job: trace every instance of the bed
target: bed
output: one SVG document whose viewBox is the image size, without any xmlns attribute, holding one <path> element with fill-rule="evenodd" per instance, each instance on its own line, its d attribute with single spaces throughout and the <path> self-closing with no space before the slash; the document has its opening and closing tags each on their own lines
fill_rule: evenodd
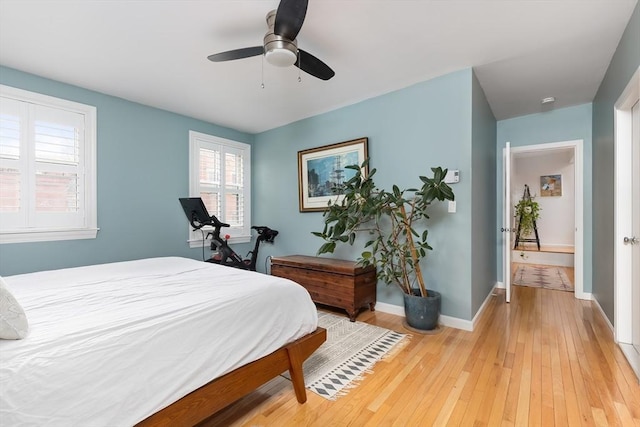
<svg viewBox="0 0 640 427">
<path fill-rule="evenodd" d="M 0 340 L 0 418 L 5 425 L 44 425 L 59 426 L 193 425 L 289 368 L 298 402 L 306 400 L 301 364 L 326 338 L 326 332 L 317 326 L 317 311 L 306 290 L 295 283 L 285 279 L 177 257 L 165 257 L 58 270 L 5 277 L 6 285 L 24 310 L 29 322 L 29 333 L 23 340 Z"/>
</svg>

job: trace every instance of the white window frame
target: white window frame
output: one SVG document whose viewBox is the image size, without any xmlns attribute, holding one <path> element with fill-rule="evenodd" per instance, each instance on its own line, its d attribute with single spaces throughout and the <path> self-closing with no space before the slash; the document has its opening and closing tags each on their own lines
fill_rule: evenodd
<svg viewBox="0 0 640 427">
<path fill-rule="evenodd" d="M 96 238 L 98 230 L 97 223 L 97 175 L 96 170 L 97 158 L 97 111 L 96 107 L 3 85 L 0 85 L 0 97 L 75 113 L 84 116 L 84 142 L 81 148 L 81 174 L 83 193 L 81 197 L 83 214 L 79 223 L 70 226 L 52 227 L 38 227 L 38 223 L 28 222 L 28 226 L 9 229 L 4 229 L 0 223 L 0 244 L 83 239 Z M 20 173 L 35 174 L 35 170 L 29 166 Z M 31 215 L 28 211 L 24 215 Z"/>
<path fill-rule="evenodd" d="M 229 243 L 246 243 L 251 241 L 251 146 L 248 144 L 189 130 L 189 197 L 200 197 L 200 149 L 221 150 L 223 159 L 226 149 L 235 152 L 241 151 L 243 155 L 243 173 L 244 177 L 243 196 L 243 227 L 234 226 L 222 229 L 221 236 L 230 235 Z M 189 225 L 188 241 L 191 248 L 203 247 L 203 240 L 201 231 L 194 232 Z M 224 170 L 221 171 L 221 189 L 223 196 L 221 198 L 224 203 Z M 205 236 L 213 227 L 206 226 L 202 228 Z M 229 222 L 222 218 L 217 218 L 224 223 Z M 222 211 L 224 212 L 224 204 Z"/>
</svg>

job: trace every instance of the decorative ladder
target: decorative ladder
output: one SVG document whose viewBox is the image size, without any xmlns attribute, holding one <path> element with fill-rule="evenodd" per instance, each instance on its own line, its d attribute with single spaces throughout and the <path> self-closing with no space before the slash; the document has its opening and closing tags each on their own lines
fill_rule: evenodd
<svg viewBox="0 0 640 427">
<path fill-rule="evenodd" d="M 535 235 L 535 239 L 531 238 L 521 238 L 520 233 L 521 235 L 521 224 L 520 217 L 518 217 L 518 224 L 515 242 L 514 246 L 514 250 L 518 249 L 519 243 L 532 242 L 536 242 L 538 251 L 540 251 L 540 242 L 538 233 L 537 226 L 535 219 L 533 221 L 533 226 Z M 526 183 L 524 189 L 522 200 L 530 201 L 531 197 L 529 187 Z"/>
</svg>

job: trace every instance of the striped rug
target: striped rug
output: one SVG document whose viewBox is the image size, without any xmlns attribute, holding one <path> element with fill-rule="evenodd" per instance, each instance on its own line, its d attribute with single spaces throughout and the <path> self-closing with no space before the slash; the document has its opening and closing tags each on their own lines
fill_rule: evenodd
<svg viewBox="0 0 640 427">
<path fill-rule="evenodd" d="M 347 317 L 319 311 L 319 325 L 327 330 L 327 341 L 305 361 L 303 366 L 306 388 L 311 391 L 329 400 L 334 400 L 356 386 L 365 374 L 372 374 L 374 365 L 380 360 L 390 355 L 392 350 L 397 351 L 408 339 L 408 335 L 392 331 L 387 329 L 361 322 L 350 322 Z"/>
</svg>

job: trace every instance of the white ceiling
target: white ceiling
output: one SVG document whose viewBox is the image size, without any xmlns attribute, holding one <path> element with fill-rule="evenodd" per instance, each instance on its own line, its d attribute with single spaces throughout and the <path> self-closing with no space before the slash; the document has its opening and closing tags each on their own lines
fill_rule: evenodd
<svg viewBox="0 0 640 427">
<path fill-rule="evenodd" d="M 337 74 L 332 80 L 322 81 L 303 73 L 299 84 L 297 67 L 277 68 L 265 62 L 259 57 L 215 64 L 205 59 L 212 53 L 261 44 L 266 29 L 265 16 L 269 10 L 277 8 L 278 0 L 189 1 L 169 0 L 0 0 L 0 64 L 6 66 L 254 134 L 468 67 L 474 68 L 497 120 L 543 111 L 541 97 L 556 96 L 553 109 L 592 101 L 637 0 L 377 0 L 310 0 L 305 23 L 298 37 L 298 45 L 330 65 Z"/>
</svg>

